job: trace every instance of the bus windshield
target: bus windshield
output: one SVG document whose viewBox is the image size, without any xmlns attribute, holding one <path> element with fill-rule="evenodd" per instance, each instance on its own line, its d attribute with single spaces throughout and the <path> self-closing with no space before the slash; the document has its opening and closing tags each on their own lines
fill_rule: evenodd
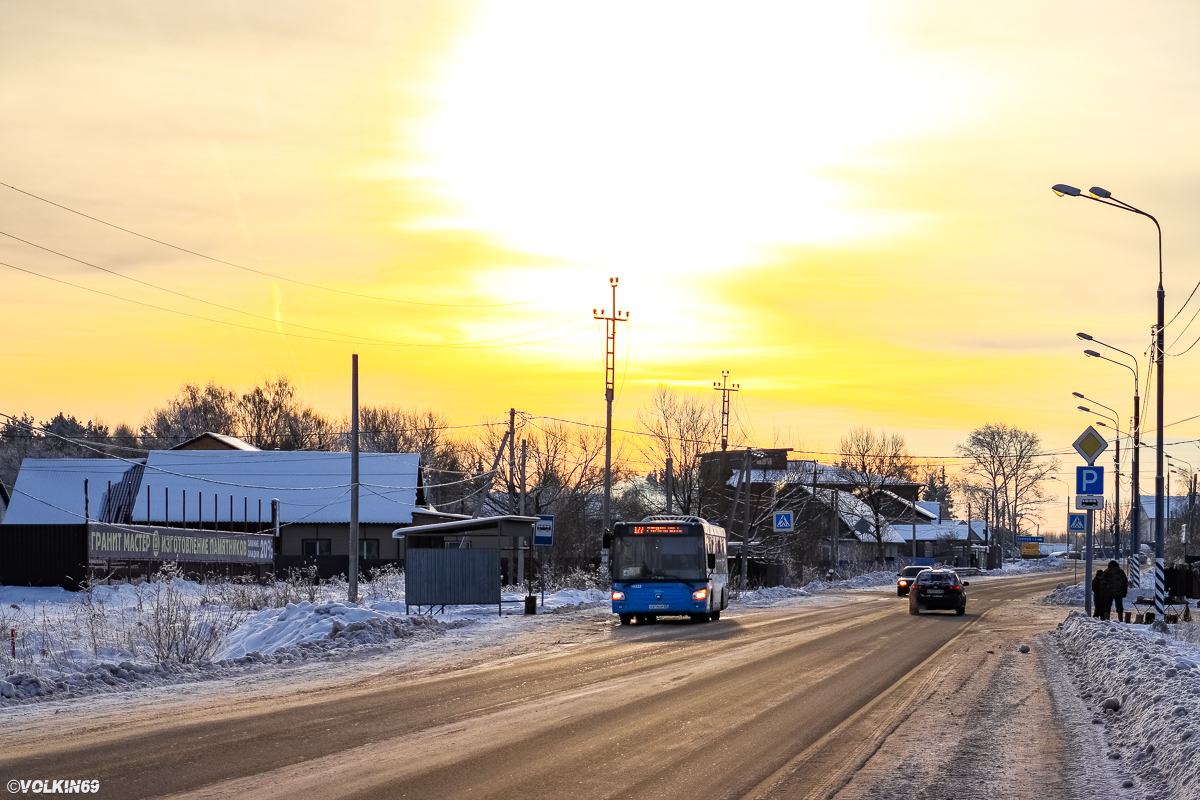
<svg viewBox="0 0 1200 800">
<path fill-rule="evenodd" d="M 704 540 L 703 536 L 655 535 L 638 535 L 634 536 L 618 536 L 614 538 L 612 552 L 613 576 L 615 580 L 661 579 L 694 581 L 707 579 L 707 575 Z"/>
</svg>

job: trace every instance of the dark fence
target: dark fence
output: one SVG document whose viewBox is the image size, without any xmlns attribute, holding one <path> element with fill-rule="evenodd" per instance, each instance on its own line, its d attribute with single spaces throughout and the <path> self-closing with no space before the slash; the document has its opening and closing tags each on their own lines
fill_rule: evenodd
<svg viewBox="0 0 1200 800">
<path fill-rule="evenodd" d="M 301 571 L 315 564 L 318 577 L 323 580 L 339 576 L 349 576 L 349 555 L 322 555 L 316 556 L 282 555 L 277 553 L 275 557 L 275 566 L 276 576 L 281 579 L 287 579 L 290 570 Z M 404 561 L 393 559 L 359 559 L 359 573 L 362 578 L 368 577 L 371 571 L 387 565 L 392 565 L 399 569 L 404 569 Z"/>
<path fill-rule="evenodd" d="M 76 591 L 86 576 L 88 559 L 87 525 L 81 524 L 47 525 L 25 524 L 0 525 L 0 583 L 17 586 L 58 586 Z"/>
<path fill-rule="evenodd" d="M 408 567 L 405 584 L 405 603 L 415 605 L 462 605 L 499 603 L 501 599 L 500 572 L 500 550 L 485 548 L 459 548 L 425 549 L 415 548 L 408 551 Z"/>
</svg>

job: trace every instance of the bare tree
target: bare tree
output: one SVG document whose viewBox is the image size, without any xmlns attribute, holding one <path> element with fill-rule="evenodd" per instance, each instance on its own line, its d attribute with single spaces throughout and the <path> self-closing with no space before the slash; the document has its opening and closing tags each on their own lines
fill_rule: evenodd
<svg viewBox="0 0 1200 800">
<path fill-rule="evenodd" d="M 296 450 L 333 450 L 338 444 L 338 435 L 332 422 L 310 406 L 303 404 L 297 399 L 295 387 L 287 376 L 281 375 L 272 378 L 267 378 L 239 397 L 235 408 L 236 430 L 240 438 L 261 449 Z"/>
<path fill-rule="evenodd" d="M 419 453 L 425 479 L 426 493 L 432 505 L 452 505 L 460 502 L 477 487 L 467 480 L 483 471 L 482 467 L 476 472 L 469 471 L 465 466 L 471 462 L 469 447 L 447 435 L 448 424 L 444 415 L 431 409 L 403 409 L 395 405 L 385 406 L 364 406 L 360 408 L 360 448 L 365 452 L 398 453 Z"/>
<path fill-rule="evenodd" d="M 686 392 L 661 384 L 653 391 L 648 405 L 637 412 L 638 423 L 648 436 L 638 437 L 637 446 L 643 456 L 648 459 L 660 476 L 665 475 L 667 458 L 673 461 L 673 505 L 681 514 L 700 514 L 700 455 L 713 449 L 720 438 L 720 415 L 715 397 L 696 392 Z"/>
<path fill-rule="evenodd" d="M 910 483 L 914 466 L 903 435 L 899 433 L 876 432 L 866 427 L 855 427 L 841 438 L 840 447 L 844 480 L 850 484 L 854 493 L 872 509 L 873 525 L 869 533 L 877 545 L 877 561 L 883 563 L 885 532 L 881 509 L 885 501 L 884 491 Z"/>
<path fill-rule="evenodd" d="M 1040 485 L 1058 470 L 1058 459 L 1042 453 L 1040 438 L 1036 433 L 1000 422 L 984 424 L 972 431 L 965 442 L 956 446 L 957 454 L 967 459 L 958 489 L 975 503 L 982 501 L 989 504 L 996 520 L 1015 535 L 1020 529 L 1021 521 L 1037 507 L 1050 501 Z"/>
<path fill-rule="evenodd" d="M 211 381 L 204 387 L 191 383 L 186 383 L 164 407 L 152 409 L 141 428 L 141 434 L 145 445 L 157 449 L 166 449 L 207 432 L 235 435 L 238 429 L 237 418 L 237 394 Z"/>
</svg>

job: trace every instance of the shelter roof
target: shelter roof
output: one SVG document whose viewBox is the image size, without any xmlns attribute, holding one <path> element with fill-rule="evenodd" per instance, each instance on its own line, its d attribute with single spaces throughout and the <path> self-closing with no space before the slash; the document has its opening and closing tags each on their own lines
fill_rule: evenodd
<svg viewBox="0 0 1200 800">
<path fill-rule="evenodd" d="M 235 450 L 256 451 L 260 449 L 239 438 L 213 432 L 206 432 L 174 446 L 170 450 L 194 450 L 198 449 L 221 450 Z"/>
</svg>

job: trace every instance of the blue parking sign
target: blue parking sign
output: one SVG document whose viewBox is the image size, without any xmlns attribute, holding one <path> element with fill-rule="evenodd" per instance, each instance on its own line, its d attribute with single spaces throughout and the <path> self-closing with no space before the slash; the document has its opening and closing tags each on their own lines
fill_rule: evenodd
<svg viewBox="0 0 1200 800">
<path fill-rule="evenodd" d="M 1078 466 L 1077 473 L 1076 495 L 1099 496 L 1104 494 L 1104 468 L 1100 466 Z"/>
</svg>

